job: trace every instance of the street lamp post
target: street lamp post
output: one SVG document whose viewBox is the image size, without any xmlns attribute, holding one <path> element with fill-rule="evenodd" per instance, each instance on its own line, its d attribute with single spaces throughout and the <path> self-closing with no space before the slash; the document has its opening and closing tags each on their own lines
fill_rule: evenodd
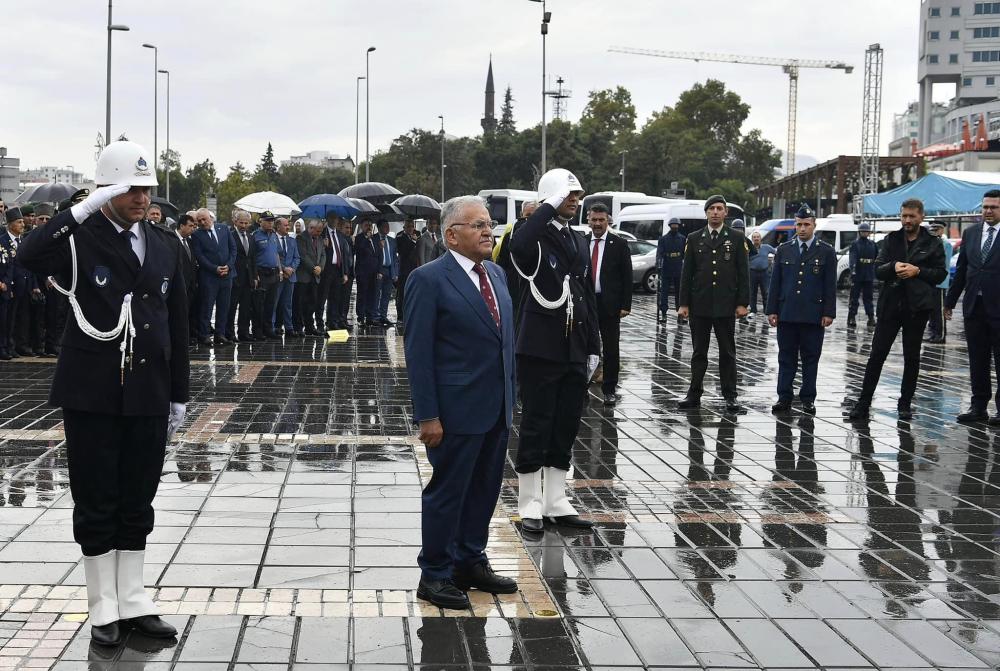
<svg viewBox="0 0 1000 671">
<path fill-rule="evenodd" d="M 169 70 L 161 69 L 157 72 L 167 75 L 166 102 L 166 152 L 169 160 L 170 154 L 170 74 Z M 170 163 L 168 162 L 166 169 L 166 199 L 170 201 Z"/>
<path fill-rule="evenodd" d="M 541 25 L 542 45 L 542 76 L 541 99 L 542 106 L 541 127 L 541 150 L 540 173 L 544 175 L 546 171 L 547 156 L 546 119 L 546 38 L 551 17 L 551 12 L 546 11 L 546 0 L 529 0 L 533 2 L 538 2 L 542 4 L 542 21 Z"/>
<path fill-rule="evenodd" d="M 626 168 L 625 157 L 629 150 L 623 150 L 620 152 L 622 159 L 621 168 L 620 172 L 621 180 L 621 191 L 624 192 L 625 190 L 625 166 Z"/>
<path fill-rule="evenodd" d="M 157 175 L 158 163 L 158 73 L 158 49 L 155 45 L 147 43 L 143 43 L 142 47 L 154 50 L 154 176 Z"/>
<path fill-rule="evenodd" d="M 370 46 L 366 52 L 366 144 L 366 182 L 370 180 L 370 72 L 369 61 L 370 53 L 376 50 L 376 47 Z"/>
<path fill-rule="evenodd" d="M 445 139 L 444 122 L 444 118 L 442 114 L 437 117 L 441 120 L 441 128 L 440 132 L 441 138 L 441 202 L 445 203 Z"/>
<path fill-rule="evenodd" d="M 355 184 L 357 184 L 359 180 L 359 100 L 359 89 L 361 80 L 366 80 L 366 76 L 358 76 L 356 79 L 356 135 L 355 158 L 355 169 L 354 167 Z"/>
<path fill-rule="evenodd" d="M 109 0 L 108 5 L 107 38 L 107 72 L 106 95 L 106 122 L 105 145 L 111 142 L 111 73 L 112 51 L 112 31 L 128 31 L 130 27 L 120 24 L 112 24 L 112 4 L 113 0 Z"/>
</svg>

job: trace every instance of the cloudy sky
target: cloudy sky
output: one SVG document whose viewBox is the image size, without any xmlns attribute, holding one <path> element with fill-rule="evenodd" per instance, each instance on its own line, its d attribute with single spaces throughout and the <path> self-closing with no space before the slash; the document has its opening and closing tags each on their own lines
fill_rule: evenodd
<svg viewBox="0 0 1000 671">
<path fill-rule="evenodd" d="M 371 152 L 387 148 L 393 138 L 414 127 L 437 128 L 442 113 L 449 135 L 478 134 L 487 62 L 492 53 L 499 105 L 504 87 L 512 85 L 519 128 L 540 120 L 540 4 L 520 0 L 115 0 L 114 22 L 130 25 L 131 31 L 114 33 L 112 135 L 123 133 L 153 149 L 153 52 L 140 46 L 149 41 L 159 46 L 159 67 L 171 70 L 171 146 L 180 152 L 184 166 L 210 157 L 223 175 L 236 160 L 255 165 L 270 140 L 279 159 L 317 148 L 354 155 L 356 76 L 365 74 L 365 48 L 375 46 L 371 59 Z M 798 153 L 822 159 L 859 152 L 864 49 L 876 41 L 885 49 L 882 147 L 890 140 L 892 115 L 917 97 L 916 65 L 919 0 L 547 0 L 552 20 L 548 41 L 548 73 L 563 76 L 574 93 L 567 105 L 570 119 L 578 118 L 590 90 L 623 85 L 631 91 L 641 122 L 699 80 L 720 78 L 752 106 L 746 129 L 757 127 L 784 149 L 787 118 L 787 77 L 779 68 L 672 60 L 607 53 L 609 45 L 808 59 L 844 60 L 857 67 L 851 76 L 838 71 L 804 70 L 801 74 L 798 115 Z M 92 176 L 96 134 L 104 131 L 107 4 L 101 0 L 55 0 L 43 7 L 34 2 L 5 3 L 4 107 L 0 122 L 0 143 L 26 167 L 69 165 Z M 165 144 L 165 82 L 161 75 L 160 150 Z M 364 156 L 364 86 L 361 82 L 361 152 Z"/>
</svg>

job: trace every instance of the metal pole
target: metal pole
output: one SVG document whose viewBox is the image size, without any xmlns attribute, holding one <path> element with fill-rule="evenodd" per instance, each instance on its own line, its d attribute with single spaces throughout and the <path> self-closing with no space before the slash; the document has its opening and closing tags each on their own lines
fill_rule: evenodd
<svg viewBox="0 0 1000 671">
<path fill-rule="evenodd" d="M 548 23 L 545 19 L 546 13 L 546 1 L 542 0 L 543 12 L 543 20 L 541 28 L 542 36 L 542 105 L 541 128 L 541 141 L 542 145 L 541 154 L 541 172 L 544 176 L 546 170 L 547 145 L 546 130 L 546 96 L 545 92 L 546 84 L 546 40 Z"/>
<path fill-rule="evenodd" d="M 166 153 L 170 158 L 170 72 L 167 70 L 158 70 L 158 72 L 167 75 L 166 106 Z M 167 201 L 170 201 L 170 164 L 168 161 L 166 172 L 166 192 L 165 196 Z"/>
<path fill-rule="evenodd" d="M 106 74 L 107 78 L 106 83 L 106 118 L 105 147 L 111 140 L 111 75 L 112 41 L 112 0 L 109 0 L 108 5 L 107 34 L 107 61 Z"/>
<path fill-rule="evenodd" d="M 145 42 L 142 46 L 145 48 L 151 48 L 154 52 L 154 176 L 158 176 L 158 69 L 158 48 L 154 45 Z"/>
<path fill-rule="evenodd" d="M 443 115 L 439 115 L 439 119 L 441 120 L 441 128 L 440 132 L 441 136 L 441 202 L 445 203 L 445 136 Z"/>
<path fill-rule="evenodd" d="M 620 152 L 622 157 L 621 178 L 621 191 L 624 192 L 625 190 L 625 156 L 627 153 L 627 149 Z"/>
<path fill-rule="evenodd" d="M 354 156 L 355 164 L 354 171 L 355 183 L 356 185 L 359 181 L 359 99 L 360 81 L 367 78 L 364 76 L 358 76 L 356 79 L 356 135 L 355 158 Z"/>
<path fill-rule="evenodd" d="M 366 168 L 365 172 L 366 178 L 366 182 L 370 180 L 370 76 L 369 57 L 371 52 L 375 51 L 376 47 L 372 46 L 367 49 L 366 54 L 366 145 Z"/>
</svg>

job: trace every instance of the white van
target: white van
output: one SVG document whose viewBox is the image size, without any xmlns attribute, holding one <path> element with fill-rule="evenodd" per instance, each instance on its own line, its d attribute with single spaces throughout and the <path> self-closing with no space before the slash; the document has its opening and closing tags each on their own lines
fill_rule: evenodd
<svg viewBox="0 0 1000 671">
<path fill-rule="evenodd" d="M 536 200 L 538 194 L 534 191 L 510 189 L 489 189 L 480 191 L 478 195 L 486 200 L 488 210 L 492 219 L 496 222 L 495 228 L 514 223 L 520 215 L 524 203 Z"/>
<path fill-rule="evenodd" d="M 859 237 L 857 226 L 852 215 L 848 214 L 834 214 L 828 217 L 816 219 L 816 235 L 821 240 L 831 245 L 836 252 L 848 247 Z"/>
<path fill-rule="evenodd" d="M 586 213 L 595 203 L 602 203 L 610 210 L 612 222 L 616 221 L 622 209 L 632 206 L 674 202 L 667 198 L 651 196 L 638 192 L 620 192 L 604 191 L 586 195 L 579 211 L 577 225 L 584 225 L 586 221 Z"/>
<path fill-rule="evenodd" d="M 707 225 L 707 220 L 704 209 L 705 200 L 688 200 L 668 199 L 663 203 L 648 205 L 638 205 L 624 208 L 613 222 L 612 227 L 630 233 L 640 240 L 656 241 L 669 229 L 668 222 L 672 217 L 680 220 L 680 232 L 687 235 Z M 727 203 L 729 213 L 726 219 L 727 223 L 744 216 L 743 210 L 737 205 Z"/>
</svg>

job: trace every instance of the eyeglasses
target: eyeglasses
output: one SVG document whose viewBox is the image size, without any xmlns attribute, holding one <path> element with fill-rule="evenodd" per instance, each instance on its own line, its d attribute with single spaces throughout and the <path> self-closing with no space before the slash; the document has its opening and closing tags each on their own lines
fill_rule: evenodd
<svg viewBox="0 0 1000 671">
<path fill-rule="evenodd" d="M 492 229 L 494 226 L 494 222 L 481 220 L 475 220 L 477 221 L 455 223 L 451 224 L 452 227 L 457 226 L 468 226 L 474 230 L 479 232 L 485 229 Z"/>
</svg>

